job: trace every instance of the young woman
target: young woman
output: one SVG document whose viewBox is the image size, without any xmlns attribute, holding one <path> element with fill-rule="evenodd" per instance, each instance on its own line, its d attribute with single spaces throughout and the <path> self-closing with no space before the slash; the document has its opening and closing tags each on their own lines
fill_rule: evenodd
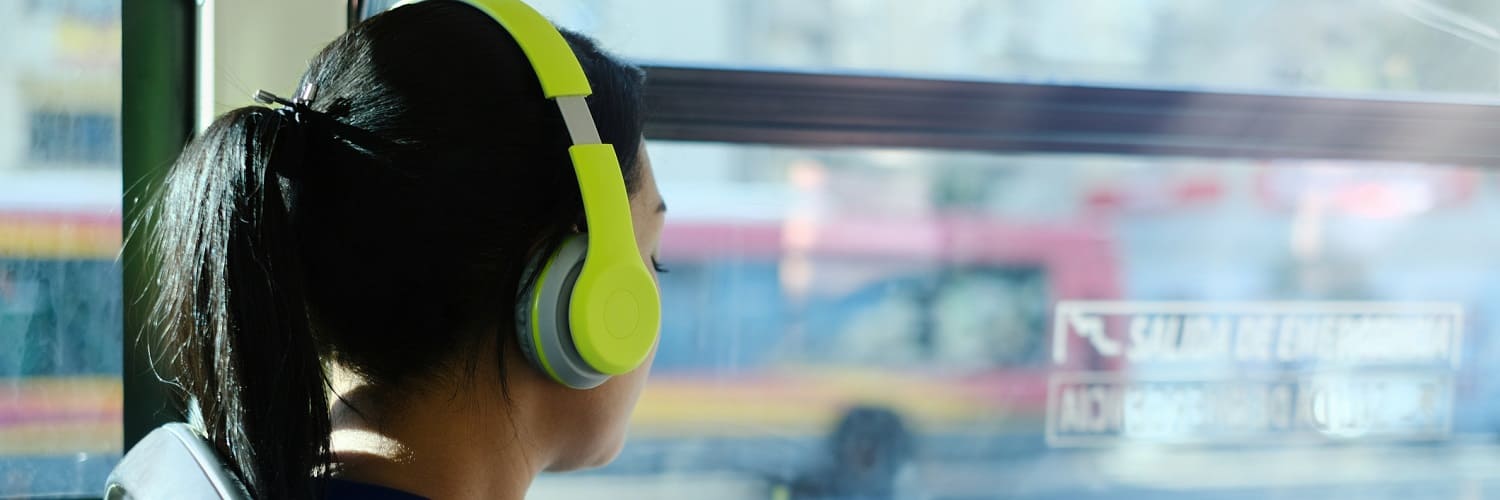
<svg viewBox="0 0 1500 500">
<path fill-rule="evenodd" d="M 556 103 L 543 97 L 536 72 L 510 33 L 480 9 L 458 1 L 428 1 L 398 8 L 368 20 L 339 37 L 312 60 L 295 101 L 236 109 L 222 116 L 188 146 L 167 177 L 155 211 L 154 245 L 160 266 L 158 320 L 167 340 L 166 362 L 189 398 L 194 422 L 256 498 L 521 498 L 537 473 L 603 465 L 619 452 L 629 414 L 642 388 L 655 347 L 636 368 L 588 390 L 570 388 L 527 361 L 518 340 L 517 303 L 545 271 L 539 263 L 572 236 L 589 232 L 579 182 L 569 158 L 570 134 Z M 614 145 L 628 198 L 629 224 L 643 265 L 652 266 L 665 211 L 642 140 L 641 71 L 608 56 L 585 37 L 563 33 L 593 88 L 587 101 L 603 142 Z"/>
</svg>

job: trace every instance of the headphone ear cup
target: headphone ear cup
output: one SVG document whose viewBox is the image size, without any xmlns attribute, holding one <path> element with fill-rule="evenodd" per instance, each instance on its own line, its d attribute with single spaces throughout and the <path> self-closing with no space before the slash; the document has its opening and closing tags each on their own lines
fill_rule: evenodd
<svg viewBox="0 0 1500 500">
<path fill-rule="evenodd" d="M 516 330 L 518 343 L 530 363 L 554 380 L 574 389 L 589 389 L 597 386 L 610 378 L 589 365 L 578 352 L 570 330 L 569 310 L 574 283 L 583 265 L 587 248 L 587 235 L 570 236 L 553 254 L 538 257 L 528 264 L 526 276 L 537 272 L 535 283 L 528 287 L 522 282 L 521 300 L 516 306 Z"/>
</svg>

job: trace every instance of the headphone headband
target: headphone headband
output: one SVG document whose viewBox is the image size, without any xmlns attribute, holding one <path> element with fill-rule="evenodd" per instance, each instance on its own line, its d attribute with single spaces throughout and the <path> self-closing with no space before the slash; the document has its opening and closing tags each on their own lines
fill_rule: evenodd
<svg viewBox="0 0 1500 500">
<path fill-rule="evenodd" d="M 588 228 L 585 256 L 573 282 L 562 288 L 561 297 L 546 296 L 531 300 L 557 300 L 567 304 L 564 324 L 559 325 L 550 318 L 537 318 L 547 325 L 530 324 L 520 338 L 524 349 L 553 379 L 573 387 L 588 388 L 576 380 L 603 381 L 591 375 L 582 378 L 556 372 L 562 365 L 549 364 L 548 349 L 525 349 L 526 343 L 538 337 L 550 342 L 556 336 L 568 337 L 565 341 L 595 375 L 621 375 L 642 365 L 655 343 L 660 323 L 660 298 L 655 282 L 638 252 L 628 196 L 620 165 L 614 146 L 602 142 L 585 98 L 593 93 L 586 76 L 571 46 L 551 22 L 520 0 L 463 0 L 496 20 L 516 41 L 534 69 L 545 97 L 556 101 L 573 143 L 569 152 L 577 178 Z M 530 317 L 524 300 L 518 318 Z"/>
<path fill-rule="evenodd" d="M 549 20 L 520 0 L 465 0 L 470 4 L 484 11 L 499 22 L 519 44 L 537 73 L 544 94 L 547 98 L 572 97 L 583 97 L 591 95 L 592 91 L 584 72 L 571 47 Z"/>
<path fill-rule="evenodd" d="M 567 126 L 573 144 L 601 144 L 601 140 L 585 97 L 592 95 L 592 89 L 580 64 L 570 46 L 551 22 L 520 0 L 466 0 L 467 3 L 485 12 L 497 21 L 517 42 L 533 67 L 543 91 L 544 96 L 556 102 Z"/>
<path fill-rule="evenodd" d="M 593 93 L 585 73 L 570 46 L 555 27 L 541 14 L 520 0 L 462 0 L 480 10 L 499 23 L 518 43 L 537 76 L 545 97 L 554 100 L 558 105 L 573 144 L 598 144 L 602 142 L 585 98 Z M 417 3 L 422 0 L 402 0 L 391 8 Z"/>
</svg>

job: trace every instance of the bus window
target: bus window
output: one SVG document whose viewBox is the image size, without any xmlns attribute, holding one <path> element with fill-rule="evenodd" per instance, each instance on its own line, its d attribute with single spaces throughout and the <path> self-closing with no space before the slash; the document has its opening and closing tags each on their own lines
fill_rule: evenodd
<svg viewBox="0 0 1500 500">
<path fill-rule="evenodd" d="M 0 61 L 0 497 L 66 497 L 99 495 L 106 476 L 120 456 L 122 443 L 122 312 L 121 273 L 117 258 L 121 244 L 120 85 L 120 3 L 115 1 L 74 0 L 57 2 L 0 1 L 0 43 L 7 47 Z"/>
<path fill-rule="evenodd" d="M 665 318 L 657 364 L 633 422 L 632 438 L 615 464 L 598 471 L 540 479 L 539 498 L 561 498 L 602 485 L 627 491 L 712 491 L 738 499 L 775 491 L 798 497 L 857 493 L 873 483 L 895 496 L 989 497 L 1025 484 L 1026 497 L 1073 497 L 1095 487 L 1194 499 L 1246 486 L 1175 458 L 1180 452 L 1261 479 L 1253 494 L 1305 496 L 1313 486 L 1360 492 L 1387 487 L 1379 477 L 1430 459 L 1460 467 L 1467 459 L 1444 450 L 1498 431 L 1491 399 L 1498 394 L 1485 363 L 1360 364 L 1347 357 L 1317 355 L 1268 363 L 1245 357 L 1185 362 L 1194 342 L 1180 328 L 1166 344 L 1150 344 L 1151 326 L 1136 328 L 1129 317 L 1108 317 L 1097 325 L 1121 350 L 1112 352 L 1075 333 L 1073 305 L 1188 304 L 1227 318 L 1240 303 L 1268 307 L 1403 307 L 1433 303 L 1464 314 L 1456 357 L 1480 360 L 1496 351 L 1488 326 L 1500 320 L 1500 291 L 1490 258 L 1500 239 L 1469 230 L 1495 214 L 1497 180 L 1473 167 L 1353 162 L 1170 158 L 1077 154 L 992 154 L 880 149 L 821 149 L 659 142 L 652 144 L 664 192 L 674 203 L 661 251 Z M 1378 391 L 1384 410 L 1350 422 L 1405 422 L 1379 431 L 1311 427 L 1327 403 L 1320 394 L 1342 394 L 1346 401 L 1369 401 Z M 1213 428 L 1207 420 L 1246 422 L 1262 378 L 1274 403 L 1285 392 L 1288 424 L 1258 431 Z M 1109 406 L 1106 383 L 1131 387 L 1124 425 L 1076 412 Z M 1487 479 L 1433 469 L 1411 481 L 1436 488 Z M 1340 467 L 1337 477 L 1284 474 L 1282 463 Z M 865 450 L 868 468 L 850 472 L 847 447 Z M 1420 459 L 1390 451 L 1426 445 Z M 1093 381 L 1080 396 L 1068 391 L 1077 380 Z M 1447 421 L 1436 436 L 1423 425 Z M 1094 428 L 1085 441 L 1068 432 Z"/>
<path fill-rule="evenodd" d="M 1489 230 L 1500 206 L 1493 151 L 1475 146 L 1492 126 L 1448 115 L 1492 115 L 1499 82 L 1500 3 L 1485 0 L 1393 1 L 1011 0 L 921 2 L 878 0 L 530 0 L 550 18 L 650 67 L 648 103 L 676 105 L 676 122 L 646 127 L 656 175 L 671 206 L 661 251 L 664 316 L 657 358 L 621 456 L 607 468 L 538 478 L 529 498 L 631 497 L 654 498 L 1279 498 L 1488 497 L 1500 490 L 1494 438 L 1500 433 L 1500 387 L 1492 373 L 1500 321 L 1500 233 Z M 309 54 L 336 33 L 329 3 L 298 7 L 301 17 L 245 3 L 207 1 L 203 17 L 217 22 L 199 91 L 201 116 L 249 102 L 250 88 L 289 89 Z M 20 128 L 61 130 L 52 140 L 0 141 L 32 185 L 89 185 L 78 169 L 29 166 L 27 156 L 105 163 L 116 157 L 78 145 L 112 134 L 92 98 L 72 97 L 5 118 Z M 94 314 L 76 312 L 93 298 L 58 301 L 48 276 L 102 283 L 109 276 L 95 253 L 60 264 L 57 251 L 0 270 L 0 326 L 28 331 Z M 12 390 L 109 379 L 79 342 L 46 343 L 46 357 L 0 353 L 23 371 Z M 915 89 L 1016 92 L 983 109 L 1021 118 L 1003 130 L 965 126 L 978 112 L 950 102 L 926 111 L 916 104 L 884 117 L 880 88 Z M 804 109 L 746 109 L 773 96 L 805 99 L 809 86 L 840 99 L 783 131 L 776 120 Z M 84 207 L 42 230 L 71 236 L 108 218 L 81 195 L 68 194 Z M 29 2 L 29 15 L 100 20 L 99 10 Z M 1300 118 L 1349 111 L 1350 129 L 1301 128 Z M 352 0 L 347 15 L 356 22 L 390 7 L 395 0 Z M 56 471 L 59 445 L 49 440 L 44 456 L 14 462 Z M 696 98 L 735 111 L 716 116 L 685 105 Z M 1196 129 L 1226 125 L 1214 144 L 1197 144 Z M 1461 146 L 1443 164 L 1429 163 L 1440 144 Z M 877 110 L 851 119 L 834 108 L 851 103 Z M 746 83 L 759 97 L 736 96 L 715 86 Z M 893 135 L 927 149 L 890 148 Z M 783 92 L 789 79 L 816 83 Z M 107 409 L 91 426 L 113 425 Z M 701 123 L 710 133 L 682 133 Z"/>
</svg>

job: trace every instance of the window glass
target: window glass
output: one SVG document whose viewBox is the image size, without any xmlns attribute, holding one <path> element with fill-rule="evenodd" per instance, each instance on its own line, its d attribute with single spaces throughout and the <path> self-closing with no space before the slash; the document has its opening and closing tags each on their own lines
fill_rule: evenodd
<svg viewBox="0 0 1500 500">
<path fill-rule="evenodd" d="M 991 154 L 879 149 L 816 149 L 654 142 L 650 152 L 671 211 L 662 242 L 664 327 L 651 380 L 636 411 L 630 440 L 618 460 L 603 470 L 540 478 L 535 498 L 566 498 L 598 492 L 657 498 L 680 492 L 717 498 L 1077 498 L 1139 496 L 1150 498 L 1480 498 L 1498 494 L 1500 387 L 1493 372 L 1500 312 L 1500 232 L 1482 230 L 1500 215 L 1500 177 L 1475 166 L 1322 161 L 1132 157 L 1086 154 Z"/>
<path fill-rule="evenodd" d="M 0 0 L 0 92 L 0 496 L 97 496 L 121 451 L 122 309 L 120 271 L 116 258 L 121 242 L 120 89 L 120 5 L 116 0 L 33 1 Z"/>
<path fill-rule="evenodd" d="M 655 0 L 648 2 L 619 2 L 599 0 L 536 0 L 529 2 L 558 24 L 599 38 L 607 48 L 641 61 L 667 64 L 773 68 L 1031 82 L 1198 88 L 1260 92 L 1301 92 L 1406 95 L 1420 93 L 1492 95 L 1500 90 L 1500 3 L 1483 0 L 1216 0 L 943 0 L 923 2 L 888 0 Z M 366 17 L 395 5 L 396 0 L 362 0 L 359 16 Z"/>
<path fill-rule="evenodd" d="M 637 59 L 677 64 L 699 64 L 934 75 L 965 78 L 1281 91 L 1494 93 L 1500 89 L 1500 3 L 1484 0 L 1394 0 L 1375 2 L 1356 0 L 946 0 L 917 2 L 901 0 L 659 0 L 644 3 L 591 0 L 538 0 L 531 2 L 560 24 L 598 36 L 605 46 Z"/>
</svg>

